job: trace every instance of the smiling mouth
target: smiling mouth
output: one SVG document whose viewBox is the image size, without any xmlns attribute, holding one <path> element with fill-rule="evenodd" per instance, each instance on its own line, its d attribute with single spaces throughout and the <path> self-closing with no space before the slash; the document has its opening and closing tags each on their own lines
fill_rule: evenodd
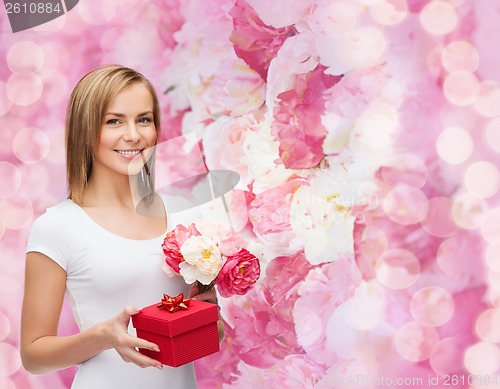
<svg viewBox="0 0 500 389">
<path fill-rule="evenodd" d="M 139 149 L 137 150 L 114 150 L 118 153 L 122 155 L 129 156 L 131 156 L 140 154 L 143 150 L 144 149 Z"/>
</svg>

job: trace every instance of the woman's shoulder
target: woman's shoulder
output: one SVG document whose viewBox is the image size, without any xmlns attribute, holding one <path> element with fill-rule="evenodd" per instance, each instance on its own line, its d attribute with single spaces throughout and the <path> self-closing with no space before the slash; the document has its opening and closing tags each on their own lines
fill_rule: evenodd
<svg viewBox="0 0 500 389">
<path fill-rule="evenodd" d="M 28 238 L 27 251 L 37 251 L 45 254 L 60 264 L 64 263 L 63 262 L 64 255 L 74 242 L 74 231 L 80 223 L 74 218 L 78 216 L 74 209 L 76 204 L 69 200 L 64 200 L 57 204 L 48 208 L 34 221 Z"/>
<path fill-rule="evenodd" d="M 77 213 L 77 205 L 73 201 L 69 199 L 65 199 L 57 204 L 47 208 L 35 221 L 35 225 L 43 225 L 44 227 L 57 226 L 65 225 L 69 223 L 74 222 L 74 218 Z"/>
</svg>

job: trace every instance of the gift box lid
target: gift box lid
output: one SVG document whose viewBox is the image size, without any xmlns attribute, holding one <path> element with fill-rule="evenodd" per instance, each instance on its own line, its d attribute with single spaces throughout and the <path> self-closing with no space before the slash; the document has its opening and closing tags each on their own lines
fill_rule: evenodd
<svg viewBox="0 0 500 389">
<path fill-rule="evenodd" d="M 171 337 L 217 321 L 218 317 L 218 309 L 217 305 L 211 303 L 195 300 L 191 300 L 187 310 L 181 310 L 171 313 L 166 310 L 157 308 L 160 303 L 155 304 L 145 307 L 137 314 L 132 317 L 133 326 L 136 328 L 147 329 L 148 331 Z"/>
</svg>

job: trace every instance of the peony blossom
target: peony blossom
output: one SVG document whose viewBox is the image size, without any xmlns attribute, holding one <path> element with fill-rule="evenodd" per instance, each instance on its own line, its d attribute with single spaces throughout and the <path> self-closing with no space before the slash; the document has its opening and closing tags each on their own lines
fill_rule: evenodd
<svg viewBox="0 0 500 389">
<path fill-rule="evenodd" d="M 252 187 L 252 192 L 256 194 L 285 182 L 294 174 L 294 171 L 286 168 L 283 164 L 277 164 L 275 160 L 279 160 L 279 143 L 271 133 L 271 126 L 272 118 L 270 114 L 258 126 L 247 131 L 246 137 L 243 146 L 243 150 L 247 158 L 249 176 L 254 179 Z"/>
<path fill-rule="evenodd" d="M 180 250 L 184 260 L 180 265 L 179 263 L 180 273 L 188 284 L 198 281 L 204 285 L 208 285 L 215 279 L 223 264 L 223 260 L 219 249 L 215 243 L 210 239 L 204 236 L 191 236 L 181 245 Z"/>
<path fill-rule="evenodd" d="M 248 66 L 243 60 L 237 57 L 235 53 L 231 53 L 225 61 L 221 63 L 218 71 L 207 85 L 206 89 L 201 97 L 204 104 L 203 111 L 208 114 L 213 115 L 228 115 L 232 117 L 236 117 L 254 112 L 260 108 L 264 103 L 266 87 L 264 82 L 259 74 Z"/>
<path fill-rule="evenodd" d="M 383 62 L 382 57 L 386 44 L 384 34 L 377 28 L 373 28 L 369 22 L 364 18 L 366 8 L 357 1 L 342 1 L 316 0 L 317 4 L 313 12 L 296 26 L 297 30 L 301 33 L 308 32 L 313 34 L 315 38 L 314 47 L 320 59 L 320 63 L 328 68 L 326 73 L 338 75 L 345 74 L 353 70 L 370 67 Z"/>
<path fill-rule="evenodd" d="M 313 4 L 312 0 L 291 1 L 287 0 L 275 0 L 271 2 L 264 0 L 247 0 L 247 3 L 257 12 L 259 17 L 268 25 L 279 28 L 282 27 L 286 27 L 297 23 L 310 13 Z"/>
<path fill-rule="evenodd" d="M 254 199 L 254 195 L 250 191 L 244 190 L 234 189 L 225 194 L 225 198 L 232 224 L 235 231 L 242 231 L 248 223 L 248 204 Z"/>
<path fill-rule="evenodd" d="M 315 70 L 307 74 L 298 75 L 295 88 L 278 94 L 278 102 L 273 111 L 274 121 L 272 125 L 272 132 L 279 140 L 279 150 L 281 160 L 287 168 L 299 169 L 316 167 L 324 156 L 323 149 L 323 143 L 328 133 L 321 121 L 325 108 L 324 92 L 340 81 L 341 77 L 324 74 L 325 67 L 318 65 Z"/>
<path fill-rule="evenodd" d="M 168 72 L 164 72 L 164 79 L 163 83 L 171 96 L 171 108 L 173 113 L 190 109 L 198 116 L 203 116 L 205 107 L 201 98 L 210 80 L 219 73 L 220 65 L 229 58 L 235 56 L 229 40 L 232 28 L 232 21 L 228 14 L 228 10 L 231 6 L 230 1 L 220 1 L 197 0 L 188 2 L 180 2 L 182 15 L 187 20 L 173 36 L 177 44 L 174 50 L 168 54 L 172 57 Z"/>
<path fill-rule="evenodd" d="M 292 310 L 298 295 L 299 286 L 311 269 L 311 265 L 305 260 L 303 252 L 291 257 L 275 257 L 266 268 L 264 280 L 244 296 L 235 295 L 230 299 L 220 299 L 222 316 L 226 322 L 227 333 L 231 338 L 236 354 L 245 362 L 261 368 L 272 366 L 276 359 L 280 360 L 288 355 L 300 354 L 304 352 L 297 342 L 297 338 L 293 324 Z M 264 322 L 259 322 L 256 318 L 262 318 Z M 240 307 L 247 307 L 242 310 Z"/>
<path fill-rule="evenodd" d="M 293 230 L 303 242 L 307 259 L 314 265 L 333 261 L 344 256 L 354 255 L 354 243 L 353 232 L 355 219 L 352 213 L 352 206 L 363 199 L 359 193 L 361 185 L 349 182 L 349 178 L 343 168 L 336 167 L 330 171 L 321 170 L 309 180 L 310 185 L 302 185 L 294 194 L 290 208 L 290 224 Z"/>
<path fill-rule="evenodd" d="M 231 385 L 237 378 L 235 373 L 238 373 L 238 365 L 240 361 L 239 357 L 234 352 L 230 337 L 226 337 L 220 344 L 220 351 L 214 354 L 205 357 L 194 362 L 198 387 L 203 388 L 221 388 L 223 384 Z"/>
<path fill-rule="evenodd" d="M 181 272 L 179 267 L 180 263 L 184 261 L 180 248 L 189 237 L 194 236 L 200 235 L 194 224 L 190 224 L 187 228 L 182 225 L 178 225 L 171 231 L 167 233 L 162 246 L 163 251 L 165 255 L 165 262 L 177 273 Z"/>
<path fill-rule="evenodd" d="M 233 18 L 234 30 L 230 38 L 231 41 L 234 45 L 234 49 L 237 55 L 241 58 L 253 69 L 259 73 L 264 81 L 267 77 L 267 71 L 271 60 L 275 57 L 277 52 L 287 38 L 294 34 L 295 30 L 293 26 L 289 26 L 281 28 L 274 28 L 264 24 L 257 14 L 254 9 L 247 4 L 246 0 L 237 0 L 230 14 Z"/>
<path fill-rule="evenodd" d="M 242 295 L 247 293 L 247 291 L 253 287 L 260 275 L 260 270 L 259 261 L 255 256 L 245 249 L 242 249 L 234 255 L 228 257 L 217 278 L 218 290 L 222 297 L 228 297 L 234 294 Z"/>
<path fill-rule="evenodd" d="M 243 295 L 250 289 L 260 276 L 260 266 L 259 259 L 244 248 L 246 243 L 233 229 L 217 223 L 198 222 L 195 226 L 194 222 L 186 228 L 182 225 L 177 225 L 174 230 L 168 233 L 162 246 L 165 256 L 163 271 L 170 276 L 180 274 L 188 284 L 198 282 L 200 290 L 205 290 L 204 286 L 219 285 L 223 296 L 228 297 L 235 294 Z"/>
<path fill-rule="evenodd" d="M 212 240 L 217 246 L 220 251 L 222 256 L 225 257 L 231 256 L 235 254 L 245 245 L 245 241 L 236 234 L 233 229 L 224 226 L 220 224 L 198 222 L 197 227 L 201 234 L 202 235 Z"/>
<path fill-rule="evenodd" d="M 286 40 L 278 52 L 276 57 L 271 61 L 268 73 L 266 93 L 266 106 L 272 110 L 278 95 L 283 92 L 292 89 L 296 82 L 297 75 L 302 74 L 306 74 L 314 70 L 318 64 L 319 58 L 314 49 L 314 35 L 308 32 L 305 32 L 291 37 Z"/>
<path fill-rule="evenodd" d="M 295 298 L 289 299 L 274 300 L 268 291 L 266 285 L 259 283 L 244 296 L 236 295 L 225 301 L 222 314 L 225 320 L 228 315 L 226 330 L 226 336 L 231 338 L 235 352 L 241 360 L 248 364 L 262 368 L 266 368 L 271 366 L 288 355 L 302 353 L 302 349 L 298 343 L 292 316 L 292 311 Z"/>
<path fill-rule="evenodd" d="M 248 216 L 256 236 L 279 255 L 291 255 L 302 247 L 302 242 L 297 237 L 291 227 L 290 222 L 290 207 L 294 194 L 306 181 L 300 178 L 293 178 L 282 184 L 259 194 L 249 205 Z"/>
<path fill-rule="evenodd" d="M 399 94 L 400 88 L 394 86 L 396 97 L 389 94 L 383 97 L 384 89 L 389 89 L 390 81 L 384 66 L 352 71 L 346 74 L 341 81 L 324 92 L 325 106 L 325 113 L 322 118 L 322 123 L 327 130 L 328 134 L 323 144 L 323 150 L 325 154 L 334 155 L 341 153 L 350 147 L 359 135 L 357 133 L 373 132 L 373 126 L 356 126 L 358 120 L 369 108 L 375 100 L 385 101 L 396 106 Z M 379 160 L 373 162 L 373 152 L 365 155 L 364 160 L 370 160 L 370 165 L 375 167 L 369 171 L 372 178 L 372 171 L 377 169 L 380 164 Z M 361 156 L 357 154 L 352 158 L 355 162 L 364 154 L 360 152 Z M 377 141 L 372 144 L 377 145 Z"/>
<path fill-rule="evenodd" d="M 318 387 L 332 387 L 327 385 L 330 383 L 327 379 L 323 379 L 325 372 L 325 368 L 311 360 L 307 355 L 301 354 L 291 354 L 278 361 L 273 366 L 266 368 L 252 366 L 242 361 L 238 365 L 239 375 L 238 380 L 223 385 L 221 389 L 245 389 L 253 387 L 308 389 L 312 389 Z"/>
<path fill-rule="evenodd" d="M 293 307 L 293 317 L 298 341 L 312 360 L 318 363 L 333 366 L 338 360 L 338 356 L 328 343 L 327 325 L 330 318 L 338 307 L 352 297 L 357 287 L 361 282 L 361 275 L 352 257 L 344 257 L 332 263 L 325 264 L 310 271 L 304 281 L 300 283 L 298 291 L 299 296 Z"/>
<path fill-rule="evenodd" d="M 299 286 L 313 267 L 307 260 L 303 251 L 300 251 L 291 256 L 282 256 L 274 258 L 268 265 L 266 269 L 266 277 L 264 282 L 267 284 L 270 297 L 277 305 L 285 303 L 292 306 L 298 296 L 298 290 Z M 291 315 L 291 308 L 286 315 Z"/>
<path fill-rule="evenodd" d="M 218 118 L 206 128 L 203 138 L 203 147 L 206 157 L 206 163 L 209 169 L 214 170 L 229 170 L 237 172 L 240 176 L 240 181 L 237 185 L 246 190 L 251 181 L 248 171 L 247 155 L 246 157 L 243 147 L 247 132 L 258 125 L 257 118 L 252 114 L 234 118 L 227 116 L 222 116 Z"/>
</svg>

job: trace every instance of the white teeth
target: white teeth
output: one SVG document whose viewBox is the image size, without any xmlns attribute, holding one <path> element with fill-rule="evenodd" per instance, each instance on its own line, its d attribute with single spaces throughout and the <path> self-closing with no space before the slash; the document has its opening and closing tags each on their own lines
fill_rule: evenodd
<svg viewBox="0 0 500 389">
<path fill-rule="evenodd" d="M 117 150 L 117 152 L 123 155 L 136 155 L 140 153 L 140 150 L 132 151 L 127 151 Z"/>
</svg>

